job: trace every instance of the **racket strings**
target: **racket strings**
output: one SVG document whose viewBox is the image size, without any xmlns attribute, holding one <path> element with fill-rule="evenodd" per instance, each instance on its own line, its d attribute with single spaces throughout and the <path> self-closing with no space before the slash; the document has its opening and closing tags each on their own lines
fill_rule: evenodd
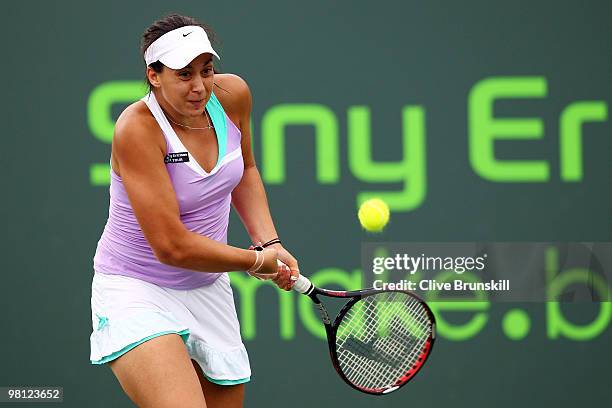
<svg viewBox="0 0 612 408">
<path fill-rule="evenodd" d="M 383 292 L 365 298 L 354 304 L 341 321 L 337 333 L 336 346 L 338 362 L 342 371 L 350 382 L 361 388 L 381 390 L 394 386 L 417 362 L 432 331 L 431 321 L 425 307 L 416 299 L 402 292 Z"/>
</svg>

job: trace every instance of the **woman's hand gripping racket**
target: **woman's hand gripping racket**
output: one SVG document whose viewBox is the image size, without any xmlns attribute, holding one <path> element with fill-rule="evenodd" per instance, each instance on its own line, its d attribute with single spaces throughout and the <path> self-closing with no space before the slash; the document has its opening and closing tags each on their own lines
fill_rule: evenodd
<svg viewBox="0 0 612 408">
<path fill-rule="evenodd" d="M 292 289 L 311 298 L 320 312 L 327 336 L 330 355 L 335 369 L 343 380 L 352 387 L 365 393 L 379 395 L 386 394 L 396 390 L 411 380 L 422 367 L 431 352 L 435 338 L 435 317 L 426 303 L 412 293 L 405 291 L 366 289 L 354 291 L 335 291 L 315 287 L 308 279 L 301 274 Z M 349 299 L 333 322 L 318 297 L 323 296 Z"/>
</svg>

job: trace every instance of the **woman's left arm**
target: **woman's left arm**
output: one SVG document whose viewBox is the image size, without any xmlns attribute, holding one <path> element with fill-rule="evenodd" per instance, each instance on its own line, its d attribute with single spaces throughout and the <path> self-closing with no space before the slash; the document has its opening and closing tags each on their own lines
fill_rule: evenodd
<svg viewBox="0 0 612 408">
<path fill-rule="evenodd" d="M 222 86 L 229 92 L 234 119 L 241 132 L 241 147 L 244 165 L 244 172 L 241 180 L 232 193 L 232 203 L 239 215 L 250 237 L 255 245 L 260 245 L 278 237 L 271 215 L 263 183 L 255 162 L 251 144 L 251 129 L 250 120 L 252 105 L 252 98 L 247 83 L 238 76 L 225 74 Z M 281 242 L 270 246 L 276 249 L 278 253 L 278 259 L 290 268 L 279 268 L 279 274 L 274 281 L 282 289 L 289 290 L 299 275 L 299 266 L 297 260 L 283 246 Z M 217 93 L 222 94 L 223 90 Z"/>
</svg>

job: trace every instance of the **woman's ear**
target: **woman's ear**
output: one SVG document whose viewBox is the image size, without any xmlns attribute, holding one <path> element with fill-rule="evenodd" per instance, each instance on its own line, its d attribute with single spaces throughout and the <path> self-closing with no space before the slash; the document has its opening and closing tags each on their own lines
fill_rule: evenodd
<svg viewBox="0 0 612 408">
<path fill-rule="evenodd" d="M 150 67 L 147 67 L 147 77 L 151 86 L 157 88 L 161 87 L 160 79 L 159 77 L 159 73 L 158 73 Z"/>
</svg>

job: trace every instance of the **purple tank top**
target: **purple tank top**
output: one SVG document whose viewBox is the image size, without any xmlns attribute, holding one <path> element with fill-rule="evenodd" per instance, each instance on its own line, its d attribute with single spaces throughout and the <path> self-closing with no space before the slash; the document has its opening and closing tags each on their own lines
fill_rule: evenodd
<svg viewBox="0 0 612 408">
<path fill-rule="evenodd" d="M 206 108 L 210 115 L 216 132 L 219 149 L 219 158 L 213 170 L 209 173 L 202 169 L 177 136 L 152 93 L 142 99 L 147 105 L 161 128 L 167 143 L 166 167 L 175 191 L 180 211 L 180 219 L 188 230 L 226 244 L 232 191 L 241 180 L 243 172 L 243 164 L 241 148 L 241 133 L 226 114 L 217 98 L 212 94 Z M 94 256 L 94 271 L 98 273 L 122 275 L 139 279 L 161 286 L 176 289 L 192 289 L 213 283 L 222 274 L 202 272 L 170 266 L 159 262 L 144 236 L 131 206 L 121 178 L 111 169 L 109 216 Z M 186 156 L 189 160 L 183 161 Z"/>
</svg>

